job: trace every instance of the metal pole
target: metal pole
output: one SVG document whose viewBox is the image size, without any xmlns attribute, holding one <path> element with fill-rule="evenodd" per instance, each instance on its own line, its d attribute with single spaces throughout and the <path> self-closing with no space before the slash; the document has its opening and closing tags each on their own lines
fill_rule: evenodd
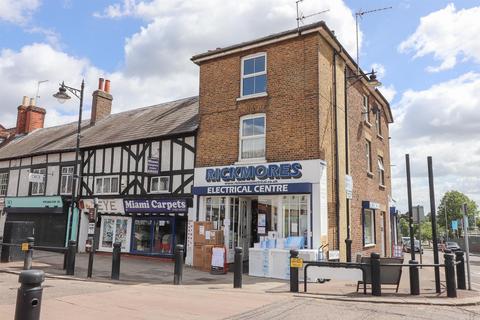
<svg viewBox="0 0 480 320">
<path fill-rule="evenodd" d="M 234 262 L 234 288 L 242 288 L 242 283 L 243 263 L 243 248 L 241 247 L 236 247 L 235 249 Z"/>
<path fill-rule="evenodd" d="M 464 252 L 462 251 L 456 251 L 455 254 L 455 260 L 457 264 L 456 266 L 457 282 L 457 288 L 460 289 L 466 289 L 465 265 Z"/>
<path fill-rule="evenodd" d="M 25 250 L 24 268 L 22 269 L 26 270 L 30 270 L 32 266 L 33 252 L 34 238 L 32 237 L 28 237 L 27 236 L 26 241 L 28 244 L 28 249 L 26 252 Z"/>
<path fill-rule="evenodd" d="M 411 189 L 410 162 L 409 154 L 405 154 L 406 162 L 407 187 L 408 200 L 409 216 L 410 247 L 411 249 L 411 259 L 408 264 L 417 264 L 417 261 L 415 261 L 415 248 L 413 226 L 413 211 Z M 419 283 L 418 266 L 411 266 L 409 270 L 410 278 L 410 289 L 411 295 L 419 295 Z"/>
<path fill-rule="evenodd" d="M 94 255 L 94 249 L 95 251 L 94 245 L 92 240 L 92 246 L 90 249 L 89 254 L 88 267 L 87 274 L 87 278 L 92 278 L 93 269 Z"/>
<path fill-rule="evenodd" d="M 358 77 L 359 73 L 359 29 L 358 18 L 359 14 L 357 13 L 355 14 L 356 32 L 356 61 L 357 67 L 356 74 Z"/>
<path fill-rule="evenodd" d="M 441 292 L 440 277 L 439 263 L 437 235 L 436 212 L 434 186 L 432 156 L 427 157 L 428 169 L 429 184 L 430 196 L 430 201 L 431 223 L 432 227 L 433 249 L 433 254 L 435 267 L 434 266 L 436 294 Z"/>
<path fill-rule="evenodd" d="M 66 274 L 69 275 L 74 275 L 75 266 L 76 250 L 76 241 L 74 240 L 69 240 L 68 245 L 67 261 Z"/>
<path fill-rule="evenodd" d="M 471 290 L 471 279 L 470 266 L 469 253 L 470 255 L 469 247 L 468 226 L 467 205 L 465 202 L 462 207 L 463 209 L 464 219 L 464 237 L 466 256 L 467 273 L 468 277 L 468 290 Z"/>
<path fill-rule="evenodd" d="M 457 297 L 456 287 L 455 274 L 454 254 L 450 254 L 446 253 L 448 254 L 444 254 L 445 264 L 445 274 L 447 291 L 447 295 L 449 298 L 453 298 Z"/>
<path fill-rule="evenodd" d="M 72 238 L 73 226 L 73 220 L 74 212 L 76 204 L 76 187 L 78 182 L 79 184 L 80 178 L 78 168 L 78 163 L 80 148 L 81 125 L 82 117 L 83 104 L 84 88 L 84 80 L 82 80 L 80 93 L 80 97 L 79 114 L 77 126 L 76 146 L 75 153 L 75 161 L 73 177 L 72 182 L 72 194 L 71 211 L 69 227 L 68 234 L 68 240 L 77 240 Z"/>
<path fill-rule="evenodd" d="M 115 242 L 113 245 L 112 262 L 111 279 L 114 280 L 119 280 L 120 270 L 120 266 L 121 246 L 121 242 Z"/>
<path fill-rule="evenodd" d="M 291 259 L 293 258 L 297 258 L 298 256 L 298 251 L 293 249 L 291 250 L 290 251 L 290 292 L 299 292 L 299 285 L 298 272 L 298 268 L 294 267 L 291 267 Z"/>
<path fill-rule="evenodd" d="M 43 291 L 42 284 L 44 280 L 44 272 L 40 270 L 25 270 L 20 273 L 19 277 L 20 287 L 17 292 L 17 296 L 15 313 L 14 320 L 39 320 L 40 316 L 42 296 Z"/>
<path fill-rule="evenodd" d="M 376 253 L 371 253 L 370 257 L 371 269 L 372 291 L 372 295 L 375 296 L 381 296 L 381 290 L 380 259 L 380 254 Z"/>
<path fill-rule="evenodd" d="M 449 239 L 449 234 L 448 236 L 449 230 L 447 215 L 447 199 L 445 199 L 445 205 L 444 209 L 445 217 L 446 237 L 446 241 L 450 240 Z"/>
<path fill-rule="evenodd" d="M 421 225 L 420 208 L 422 206 L 418 205 L 417 205 L 418 223 L 418 227 L 419 233 L 418 231 L 419 239 L 419 248 L 420 264 L 420 268 L 422 268 L 422 266 L 421 266 L 423 262 L 422 255 L 422 244 L 421 229 Z"/>
<path fill-rule="evenodd" d="M 177 244 L 175 248 L 175 255 L 174 276 L 174 285 L 180 285 L 182 282 L 184 263 L 184 246 L 180 244 Z"/>
</svg>

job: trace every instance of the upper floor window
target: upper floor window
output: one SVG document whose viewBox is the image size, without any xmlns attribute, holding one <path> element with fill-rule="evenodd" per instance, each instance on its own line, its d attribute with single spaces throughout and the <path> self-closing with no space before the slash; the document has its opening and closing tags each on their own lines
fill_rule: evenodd
<svg viewBox="0 0 480 320">
<path fill-rule="evenodd" d="M 46 172 L 46 168 L 42 168 L 38 169 L 34 169 L 33 168 L 32 173 L 35 173 L 43 175 L 43 181 L 41 182 L 32 182 L 31 185 L 31 195 L 44 195 L 45 193 L 45 182 Z"/>
<path fill-rule="evenodd" d="M 119 180 L 118 176 L 107 176 L 103 177 L 96 177 L 95 180 L 95 194 L 115 194 L 119 192 Z"/>
<path fill-rule="evenodd" d="M 242 96 L 246 96 L 259 94 L 266 93 L 267 72 L 266 71 L 266 53 L 261 53 L 253 56 L 249 56 L 242 59 L 242 75 L 241 90 Z"/>
<path fill-rule="evenodd" d="M 168 176 L 160 176 L 158 177 L 152 177 L 151 180 L 150 188 L 150 192 L 154 193 L 169 192 L 170 177 Z"/>
<path fill-rule="evenodd" d="M 385 186 L 385 176 L 384 161 L 382 156 L 378 156 L 378 167 L 379 183 L 381 186 Z"/>
<path fill-rule="evenodd" d="M 72 192 L 73 176 L 74 168 L 75 167 L 72 166 L 68 167 L 62 167 L 61 172 L 61 177 L 60 194 L 71 194 Z"/>
<path fill-rule="evenodd" d="M 265 115 L 260 115 L 251 115 L 245 116 L 241 118 L 240 133 L 240 160 L 264 159 L 265 155 Z"/>
<path fill-rule="evenodd" d="M 379 110 L 378 109 L 375 113 L 375 123 L 377 134 L 378 135 L 381 137 L 382 136 L 382 132 L 381 115 L 381 111 Z"/>
<path fill-rule="evenodd" d="M 367 139 L 366 140 L 365 144 L 366 150 L 365 149 L 366 153 L 367 167 L 367 172 L 370 173 L 372 173 L 372 168 L 371 145 L 371 141 Z"/>
<path fill-rule="evenodd" d="M 7 192 L 8 184 L 8 176 L 9 176 L 8 172 L 4 172 L 6 173 L 0 173 L 0 196 L 6 196 Z"/>
<path fill-rule="evenodd" d="M 368 124 L 370 124 L 370 112 L 369 103 L 369 99 L 367 95 L 363 95 L 362 108 L 363 120 Z"/>
</svg>

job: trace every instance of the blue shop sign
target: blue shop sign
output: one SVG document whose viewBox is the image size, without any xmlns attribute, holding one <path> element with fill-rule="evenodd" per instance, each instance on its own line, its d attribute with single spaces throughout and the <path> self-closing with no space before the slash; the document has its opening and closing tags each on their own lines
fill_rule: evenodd
<svg viewBox="0 0 480 320">
<path fill-rule="evenodd" d="M 380 204 L 372 201 L 363 201 L 362 203 L 362 207 L 365 209 L 371 209 L 376 210 L 380 209 Z"/>
<path fill-rule="evenodd" d="M 125 212 L 132 213 L 188 213 L 187 200 L 185 199 L 124 199 L 124 206 Z"/>
<path fill-rule="evenodd" d="M 211 186 L 193 187 L 192 190 L 193 194 L 198 195 L 246 195 L 269 194 L 288 194 L 311 193 L 312 185 L 311 183 L 297 183 L 283 184 L 264 184 L 242 185 L 233 185 Z"/>
<path fill-rule="evenodd" d="M 158 174 L 159 170 L 159 159 L 157 158 L 148 158 L 147 165 L 147 172 L 153 174 Z"/>
<path fill-rule="evenodd" d="M 245 181 L 264 180 L 268 179 L 272 180 L 281 179 L 298 179 L 302 177 L 302 165 L 297 162 L 292 163 L 286 163 L 250 166 L 233 166 L 221 168 L 212 168 L 206 169 L 206 182 L 222 182 Z"/>
</svg>

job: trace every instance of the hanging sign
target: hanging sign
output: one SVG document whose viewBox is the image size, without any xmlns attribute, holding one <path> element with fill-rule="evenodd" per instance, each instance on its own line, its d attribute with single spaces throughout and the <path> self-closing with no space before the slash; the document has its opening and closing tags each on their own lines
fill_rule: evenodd
<svg viewBox="0 0 480 320">
<path fill-rule="evenodd" d="M 147 173 L 156 174 L 158 174 L 159 170 L 159 160 L 158 158 L 150 157 L 147 161 Z"/>
<path fill-rule="evenodd" d="M 346 198 L 349 199 L 353 199 L 353 181 L 352 176 L 348 175 L 345 175 L 345 184 Z"/>
</svg>

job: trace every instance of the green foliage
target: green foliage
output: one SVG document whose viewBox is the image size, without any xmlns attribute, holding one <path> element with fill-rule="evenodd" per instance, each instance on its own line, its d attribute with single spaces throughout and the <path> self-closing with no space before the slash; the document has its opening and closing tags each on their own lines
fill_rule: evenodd
<svg viewBox="0 0 480 320">
<path fill-rule="evenodd" d="M 458 220 L 462 219 L 463 215 L 462 205 L 467 202 L 467 215 L 469 218 L 469 225 L 472 226 L 474 225 L 474 218 L 478 213 L 478 206 L 474 201 L 470 199 L 464 194 L 458 191 L 453 190 L 445 193 L 438 207 L 437 212 L 437 222 L 439 226 L 443 227 L 443 230 L 445 230 L 445 220 L 447 220 L 447 227 L 449 230 L 450 234 L 452 234 L 451 225 L 451 220 Z M 445 214 L 446 212 L 447 219 L 445 219 Z"/>
</svg>

